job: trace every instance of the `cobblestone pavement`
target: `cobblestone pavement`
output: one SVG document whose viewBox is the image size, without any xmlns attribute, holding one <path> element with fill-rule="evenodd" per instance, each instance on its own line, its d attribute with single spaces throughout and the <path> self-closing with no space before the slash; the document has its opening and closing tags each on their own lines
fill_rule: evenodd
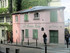
<svg viewBox="0 0 70 53">
<path fill-rule="evenodd" d="M 9 53 L 16 53 L 15 50 L 15 49 L 19 49 L 19 53 L 45 53 L 45 48 L 43 44 L 38 44 L 37 48 L 35 45 L 32 45 L 28 46 L 28 45 L 21 47 L 23 46 L 16 46 L 13 44 L 15 46 L 13 46 L 10 44 L 5 44 L 7 45 L 3 44 L 0 44 L 0 50 L 2 53 L 6 53 L 6 48 L 10 48 L 10 49 Z M 62 44 L 56 45 L 50 44 L 52 45 L 48 45 L 47 48 L 47 53 L 70 53 L 70 44 L 68 49 L 67 47 L 66 49 L 66 45 Z"/>
</svg>

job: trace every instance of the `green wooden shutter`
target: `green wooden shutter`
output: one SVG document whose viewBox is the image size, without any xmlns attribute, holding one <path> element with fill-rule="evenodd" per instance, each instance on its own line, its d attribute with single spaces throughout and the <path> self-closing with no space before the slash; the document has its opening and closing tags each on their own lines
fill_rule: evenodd
<svg viewBox="0 0 70 53">
<path fill-rule="evenodd" d="M 25 29 L 25 37 L 28 38 L 29 37 L 28 34 L 28 29 Z"/>
<path fill-rule="evenodd" d="M 38 39 L 38 30 L 34 29 L 36 30 L 33 30 L 33 37 L 34 39 Z"/>
<path fill-rule="evenodd" d="M 24 21 L 28 21 L 28 14 L 24 14 Z"/>
<path fill-rule="evenodd" d="M 58 11 L 54 10 L 50 12 L 50 21 L 53 22 L 57 22 L 57 12 Z"/>
</svg>

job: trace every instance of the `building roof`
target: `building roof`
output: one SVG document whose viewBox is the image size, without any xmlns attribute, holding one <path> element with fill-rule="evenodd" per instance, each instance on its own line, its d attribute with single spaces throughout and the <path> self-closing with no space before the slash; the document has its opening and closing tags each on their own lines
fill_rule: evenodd
<svg viewBox="0 0 70 53">
<path fill-rule="evenodd" d="M 31 9 L 27 9 L 22 11 L 18 11 L 18 12 L 12 14 L 19 14 L 31 12 L 37 11 L 46 10 L 58 9 L 65 9 L 65 7 L 56 7 L 44 6 L 37 6 L 33 7 Z"/>
</svg>

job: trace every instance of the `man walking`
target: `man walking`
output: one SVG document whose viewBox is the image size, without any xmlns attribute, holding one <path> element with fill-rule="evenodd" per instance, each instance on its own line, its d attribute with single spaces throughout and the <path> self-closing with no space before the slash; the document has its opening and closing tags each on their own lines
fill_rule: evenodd
<svg viewBox="0 0 70 53">
<path fill-rule="evenodd" d="M 44 44 L 46 44 L 47 39 L 47 35 L 45 33 L 43 34 Z"/>
<path fill-rule="evenodd" d="M 67 47 L 68 49 L 69 40 L 69 36 L 67 35 L 65 35 L 66 45 L 67 43 Z"/>
<path fill-rule="evenodd" d="M 47 53 L 47 36 L 44 32 L 43 36 L 45 47 L 45 53 Z"/>
</svg>

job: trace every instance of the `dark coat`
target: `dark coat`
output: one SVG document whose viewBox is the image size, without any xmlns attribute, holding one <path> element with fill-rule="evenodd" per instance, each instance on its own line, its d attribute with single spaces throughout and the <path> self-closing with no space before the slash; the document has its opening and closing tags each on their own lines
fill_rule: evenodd
<svg viewBox="0 0 70 53">
<path fill-rule="evenodd" d="M 66 42 L 69 42 L 69 35 L 65 35 L 65 38 Z"/>
<path fill-rule="evenodd" d="M 43 38 L 44 40 L 44 44 L 46 44 L 47 38 L 46 40 L 47 36 L 44 32 Z"/>
<path fill-rule="evenodd" d="M 46 38 L 47 36 L 44 32 L 43 38 Z"/>
</svg>

